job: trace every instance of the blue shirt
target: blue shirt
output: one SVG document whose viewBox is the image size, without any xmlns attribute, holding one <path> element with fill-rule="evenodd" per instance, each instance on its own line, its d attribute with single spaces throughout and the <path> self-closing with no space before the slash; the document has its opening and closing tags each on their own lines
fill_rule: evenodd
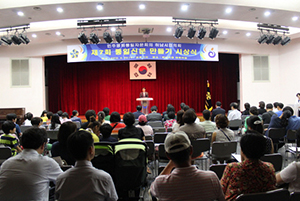
<svg viewBox="0 0 300 201">
<path fill-rule="evenodd" d="M 16 128 L 16 132 L 18 135 L 18 137 L 21 132 L 19 125 L 15 123 Z"/>
<path fill-rule="evenodd" d="M 286 126 L 286 130 L 296 130 L 300 129 L 300 118 L 296 116 L 292 116 L 289 118 L 289 122 L 287 128 Z"/>
<path fill-rule="evenodd" d="M 80 122 L 80 126 L 82 123 L 82 122 L 80 118 L 75 116 L 71 118 L 72 123 L 73 122 L 76 121 Z"/>
<path fill-rule="evenodd" d="M 282 115 L 283 111 L 277 111 L 276 113 L 278 116 L 279 117 Z"/>
<path fill-rule="evenodd" d="M 140 115 L 144 115 L 145 114 L 139 111 L 137 111 L 132 114 L 135 116 L 135 119 L 138 119 Z"/>
</svg>

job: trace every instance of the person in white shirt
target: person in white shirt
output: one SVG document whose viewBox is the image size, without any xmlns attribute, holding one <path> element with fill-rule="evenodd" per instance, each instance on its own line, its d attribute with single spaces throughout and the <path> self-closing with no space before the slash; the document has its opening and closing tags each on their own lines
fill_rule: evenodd
<svg viewBox="0 0 300 201">
<path fill-rule="evenodd" d="M 280 185 L 284 183 L 289 183 L 289 188 L 287 189 L 291 192 L 300 192 L 300 162 L 295 162 L 295 161 L 290 164 L 283 170 L 279 173 L 276 174 L 276 182 L 279 186 Z"/>
<path fill-rule="evenodd" d="M 32 127 L 23 132 L 21 140 L 21 145 L 23 146 L 24 150 L 19 154 L 6 160 L 2 165 L 0 171 L 0 200 L 20 201 L 21 200 L 31 200 L 48 201 L 49 195 L 49 182 L 51 181 L 55 182 L 58 175 L 62 173 L 62 171 L 57 162 L 56 162 L 51 158 L 41 155 L 44 151 L 45 146 L 47 142 L 47 134 L 45 129 L 41 129 L 36 127 Z"/>
<path fill-rule="evenodd" d="M 300 93 L 297 93 L 296 95 L 297 99 L 296 99 L 294 108 L 295 112 L 295 115 L 299 117 L 300 117 Z"/>
<path fill-rule="evenodd" d="M 206 120 L 202 122 L 199 122 L 200 125 L 203 126 L 207 134 L 208 131 L 209 132 L 213 132 L 217 129 L 216 124 L 216 123 L 211 121 L 210 118 L 210 114 L 212 113 L 208 110 L 204 110 L 203 113 L 203 118 Z"/>
<path fill-rule="evenodd" d="M 71 154 L 76 160 L 75 167 L 69 169 L 58 177 L 55 192 L 57 200 L 87 200 L 110 201 L 117 201 L 118 197 L 116 191 L 113 181 L 110 175 L 106 172 L 102 170 L 97 169 L 93 167 L 91 161 L 95 155 L 94 141 L 90 133 L 84 130 L 79 130 L 68 137 L 67 145 L 68 149 Z"/>
<path fill-rule="evenodd" d="M 238 105 L 236 102 L 233 102 L 230 104 L 231 110 L 228 115 L 228 119 L 229 121 L 239 119 L 241 120 L 241 113 L 238 109 L 237 111 Z"/>
<path fill-rule="evenodd" d="M 32 117 L 33 119 L 33 114 L 29 112 L 27 112 L 24 116 L 25 121 L 24 121 L 23 125 L 26 126 L 32 126 L 31 121 Z"/>
<path fill-rule="evenodd" d="M 145 115 L 140 115 L 138 119 L 139 122 L 137 126 L 136 124 L 136 127 L 141 128 L 143 131 L 145 135 L 145 136 L 149 136 L 153 135 L 153 128 L 149 125 L 147 125 L 147 119 Z"/>
</svg>

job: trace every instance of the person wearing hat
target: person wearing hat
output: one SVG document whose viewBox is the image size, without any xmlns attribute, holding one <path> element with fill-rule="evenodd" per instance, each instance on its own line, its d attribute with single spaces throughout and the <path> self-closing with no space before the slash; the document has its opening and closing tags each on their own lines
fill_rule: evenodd
<svg viewBox="0 0 300 201">
<path fill-rule="evenodd" d="M 168 134 L 166 138 L 164 143 L 165 147 L 166 155 L 170 160 L 166 167 L 164 169 L 151 185 L 150 190 L 153 196 L 157 197 L 160 200 L 180 200 L 199 201 L 216 200 L 223 201 L 225 200 L 219 180 L 215 173 L 211 171 L 205 171 L 197 169 L 196 166 L 191 165 L 191 157 L 193 152 L 193 148 L 189 139 L 187 135 L 183 132 L 177 132 L 174 134 Z M 173 167 L 175 169 L 172 171 Z"/>
<path fill-rule="evenodd" d="M 136 124 L 136 127 L 141 128 L 143 131 L 145 136 L 149 136 L 153 135 L 153 128 L 149 125 L 147 125 L 147 117 L 144 115 L 140 115 L 138 119 L 139 122 L 137 126 Z"/>
</svg>

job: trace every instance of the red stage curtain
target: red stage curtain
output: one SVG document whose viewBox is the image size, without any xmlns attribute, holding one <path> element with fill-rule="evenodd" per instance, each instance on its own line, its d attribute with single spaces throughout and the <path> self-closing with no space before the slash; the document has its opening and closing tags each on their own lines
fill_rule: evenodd
<svg viewBox="0 0 300 201">
<path fill-rule="evenodd" d="M 71 114 L 72 110 L 76 109 L 83 115 L 87 109 L 93 109 L 97 112 L 101 110 L 105 107 L 109 107 L 111 111 L 117 111 L 123 114 L 129 111 L 136 111 L 135 106 L 139 104 L 136 100 L 143 86 L 154 100 L 150 105 L 157 105 L 160 113 L 165 111 L 168 103 L 172 104 L 178 111 L 180 108 L 180 103 L 184 102 L 191 107 L 197 112 L 203 112 L 205 105 L 207 80 L 209 80 L 212 99 L 212 105 L 217 101 L 221 101 L 224 109 L 228 110 L 230 102 L 237 101 L 237 86 L 239 62 L 239 56 L 235 54 L 219 54 L 219 62 L 173 61 L 156 61 L 157 80 L 133 81 L 129 80 L 129 62 L 96 62 L 74 63 L 67 63 L 67 56 L 45 57 L 46 74 L 48 84 L 49 110 L 55 112 L 59 110 L 65 111 Z"/>
</svg>

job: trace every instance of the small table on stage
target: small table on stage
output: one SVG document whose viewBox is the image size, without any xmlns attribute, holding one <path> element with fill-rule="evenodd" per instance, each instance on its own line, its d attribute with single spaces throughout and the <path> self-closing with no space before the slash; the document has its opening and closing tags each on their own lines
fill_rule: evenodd
<svg viewBox="0 0 300 201">
<path fill-rule="evenodd" d="M 136 101 L 141 101 L 142 111 L 142 113 L 146 114 L 144 115 L 149 114 L 150 101 L 154 100 L 153 99 L 153 98 L 146 97 L 144 98 L 137 98 Z"/>
</svg>

